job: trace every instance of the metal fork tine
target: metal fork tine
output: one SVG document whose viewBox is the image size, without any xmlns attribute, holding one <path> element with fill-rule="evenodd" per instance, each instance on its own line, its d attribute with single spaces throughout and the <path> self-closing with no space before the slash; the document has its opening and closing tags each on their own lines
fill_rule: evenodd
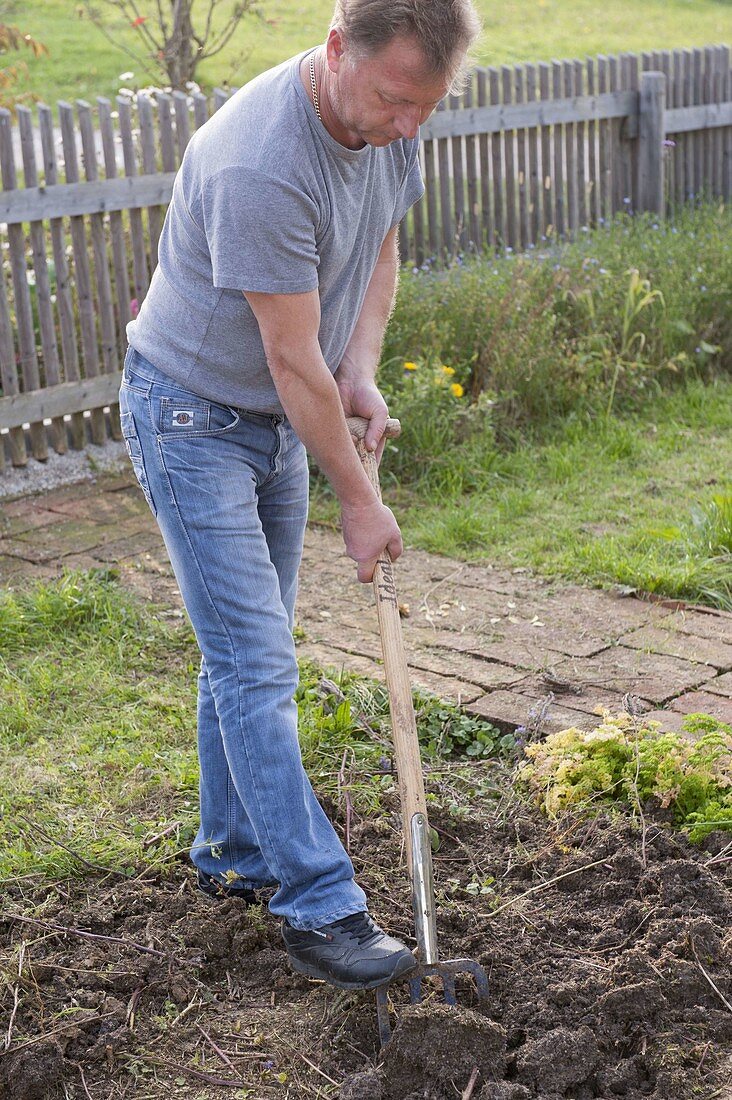
<svg viewBox="0 0 732 1100">
<path fill-rule="evenodd" d="M 445 1002 L 449 1005 L 453 1006 L 457 1005 L 455 989 L 455 983 L 453 975 L 448 973 L 442 974 Z"/>
<path fill-rule="evenodd" d="M 488 998 L 489 989 L 487 975 L 484 969 L 477 961 L 469 959 L 456 959 L 436 963 L 426 964 L 422 963 L 408 976 L 411 1004 L 421 1003 L 422 997 L 422 983 L 425 977 L 437 976 L 442 980 L 445 1003 L 453 1007 L 457 1006 L 455 979 L 458 974 L 470 975 L 474 979 L 479 999 L 485 1002 Z M 383 1048 L 391 1037 L 387 995 L 388 986 L 380 986 L 375 989 L 380 1043 Z"/>
<path fill-rule="evenodd" d="M 378 1027 L 379 1033 L 380 1046 L 384 1047 L 391 1037 L 391 1032 L 388 1007 L 388 986 L 378 986 L 375 991 L 376 995 Z"/>
</svg>

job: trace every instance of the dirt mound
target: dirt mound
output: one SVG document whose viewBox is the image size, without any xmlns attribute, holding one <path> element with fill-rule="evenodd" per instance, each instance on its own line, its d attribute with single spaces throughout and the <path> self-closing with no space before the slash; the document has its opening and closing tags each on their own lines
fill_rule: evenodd
<svg viewBox="0 0 732 1100">
<path fill-rule="evenodd" d="M 338 992 L 290 973 L 276 920 L 259 907 L 247 911 L 235 902 L 211 903 L 194 892 L 190 870 L 180 866 L 169 879 L 72 880 L 48 885 L 25 879 L 7 885 L 0 928 L 3 957 L 2 1032 L 12 1038 L 0 1065 L 0 1096 L 15 1100 L 87 1096 L 205 1097 L 219 1095 L 222 1084 L 250 1089 L 251 1098 L 341 1095 L 342 1100 L 444 1100 L 469 1091 L 474 1100 L 710 1099 L 726 1082 L 732 1048 L 732 906 L 729 893 L 730 857 L 720 833 L 699 850 L 653 824 L 643 833 L 623 819 L 567 817 L 558 825 L 523 811 L 450 820 L 433 815 L 443 840 L 435 858 L 442 956 L 478 958 L 489 975 L 490 1001 L 481 1006 L 467 978 L 458 983 L 458 1010 L 442 1005 L 439 985 L 427 983 L 425 1003 L 409 1007 L 404 985 L 392 989 L 394 1038 L 383 1052 L 378 1050 L 373 994 Z M 364 820 L 352 828 L 357 864 L 377 918 L 397 935 L 410 936 L 409 892 L 402 876 L 386 871 L 399 861 L 399 835 L 383 821 Z"/>
</svg>

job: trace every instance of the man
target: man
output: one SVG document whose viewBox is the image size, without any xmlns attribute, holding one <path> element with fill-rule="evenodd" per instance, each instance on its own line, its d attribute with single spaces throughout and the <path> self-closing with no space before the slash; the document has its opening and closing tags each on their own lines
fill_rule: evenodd
<svg viewBox="0 0 732 1100">
<path fill-rule="evenodd" d="M 339 0 L 326 43 L 257 77 L 233 96 L 192 138 L 179 171 L 160 242 L 159 264 L 139 315 L 128 327 L 129 343 L 120 395 L 121 424 L 135 472 L 161 530 L 202 653 L 198 700 L 201 824 L 192 852 L 202 890 L 253 900 L 256 886 L 278 886 L 269 907 L 279 917 L 291 964 L 296 970 L 346 988 L 370 988 L 411 970 L 415 960 L 405 945 L 386 935 L 371 919 L 350 860 L 316 799 L 303 769 L 297 737 L 297 669 L 291 629 L 307 506 L 307 447 L 339 496 L 345 545 L 363 583 L 370 580 L 379 554 L 401 555 L 401 536 L 391 511 L 377 500 L 350 438 L 344 416 L 368 418 L 367 446 L 379 454 L 388 409 L 373 379 L 397 283 L 397 224 L 423 191 L 418 161 L 418 129 L 451 86 L 479 29 L 471 0 Z"/>
</svg>

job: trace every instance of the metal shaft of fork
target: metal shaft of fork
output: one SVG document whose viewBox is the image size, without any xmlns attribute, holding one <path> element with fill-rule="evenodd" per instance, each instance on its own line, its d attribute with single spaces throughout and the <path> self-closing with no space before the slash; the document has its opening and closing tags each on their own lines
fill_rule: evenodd
<svg viewBox="0 0 732 1100">
<path fill-rule="evenodd" d="M 417 812 L 412 817 L 410 822 L 413 872 L 412 877 L 413 903 L 418 954 L 419 961 L 426 964 L 437 964 L 438 958 L 434 887 L 429 829 L 427 819 L 423 813 Z"/>
</svg>

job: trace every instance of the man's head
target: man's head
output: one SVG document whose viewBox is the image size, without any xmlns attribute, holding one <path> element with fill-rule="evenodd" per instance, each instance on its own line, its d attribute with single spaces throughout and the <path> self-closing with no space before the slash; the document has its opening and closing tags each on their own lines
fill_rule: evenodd
<svg viewBox="0 0 732 1100">
<path fill-rule="evenodd" d="M 471 0 L 337 0 L 326 47 L 327 66 L 330 72 L 328 91 L 339 121 L 353 134 L 372 145 L 385 145 L 402 137 L 411 138 L 448 91 L 457 89 L 466 70 L 468 52 L 480 31 L 480 21 Z"/>
</svg>

